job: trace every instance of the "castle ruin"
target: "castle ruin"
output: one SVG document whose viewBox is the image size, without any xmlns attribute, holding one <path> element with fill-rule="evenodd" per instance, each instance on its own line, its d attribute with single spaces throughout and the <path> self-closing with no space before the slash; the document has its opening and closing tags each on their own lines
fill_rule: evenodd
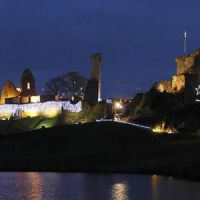
<svg viewBox="0 0 200 200">
<path fill-rule="evenodd" d="M 200 49 L 197 49 L 191 54 L 176 58 L 177 67 L 177 71 L 175 76 L 174 74 L 171 81 L 166 80 L 162 80 L 161 82 L 154 84 L 153 88 L 160 92 L 175 93 L 183 93 L 184 95 L 184 103 L 187 104 L 195 103 L 198 96 L 197 97 L 196 89 L 200 84 Z"/>
<path fill-rule="evenodd" d="M 85 94 L 84 100 L 90 103 L 94 104 L 101 100 L 101 55 L 102 54 L 98 53 L 91 56 L 93 63 L 89 79 L 86 87 Z"/>
</svg>

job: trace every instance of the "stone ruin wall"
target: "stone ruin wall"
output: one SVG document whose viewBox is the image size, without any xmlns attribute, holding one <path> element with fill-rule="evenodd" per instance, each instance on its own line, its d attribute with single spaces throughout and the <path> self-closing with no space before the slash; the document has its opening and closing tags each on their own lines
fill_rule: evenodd
<svg viewBox="0 0 200 200">
<path fill-rule="evenodd" d="M 160 92 L 166 92 L 171 93 L 172 89 L 172 85 L 171 81 L 165 80 L 160 81 L 162 82 L 156 83 L 153 87 L 153 88 Z"/>
<path fill-rule="evenodd" d="M 185 88 L 186 88 L 186 84 L 194 85 L 193 82 L 196 82 L 195 76 L 191 76 L 194 77 L 189 81 L 186 80 L 186 76 L 190 74 L 192 75 L 193 74 L 195 75 L 200 74 L 200 49 L 198 49 L 191 54 L 176 58 L 177 67 L 177 71 L 176 75 L 172 76 L 172 80 L 171 81 L 163 80 L 155 85 L 154 88 L 158 90 L 160 92 L 165 92 L 163 91 L 170 93 L 184 92 Z"/>
<path fill-rule="evenodd" d="M 174 93 L 183 92 L 185 87 L 185 75 L 175 75 L 172 77 L 172 81 L 164 80 L 160 81 L 162 82 L 156 83 L 153 87 L 153 88 L 160 92 Z"/>
<path fill-rule="evenodd" d="M 38 116 L 50 118 L 55 117 L 62 113 L 62 110 L 64 110 L 75 113 L 78 113 L 82 111 L 82 102 L 80 101 L 75 104 L 72 104 L 68 101 L 47 101 L 49 102 L 37 103 L 17 104 L 8 104 L 0 105 L 0 119 L 9 119 L 12 117 L 20 118 L 33 117 L 38 117 Z"/>
<path fill-rule="evenodd" d="M 194 64 L 194 57 L 188 56 L 184 56 L 186 57 L 181 57 L 176 59 L 177 67 L 177 75 L 179 75 L 192 72 L 192 67 Z"/>
<path fill-rule="evenodd" d="M 176 58 L 177 68 L 177 75 L 184 74 L 195 74 L 200 73 L 200 49 L 198 49 L 191 54 L 184 56 Z"/>
<path fill-rule="evenodd" d="M 185 87 L 185 75 L 181 74 L 183 75 L 174 75 L 172 78 L 172 92 L 174 93 L 179 92 L 183 92 Z"/>
<path fill-rule="evenodd" d="M 160 82 L 153 85 L 153 88 L 160 92 L 176 93 L 183 92 L 184 94 L 184 103 L 187 104 L 195 103 L 197 98 L 200 100 L 200 95 L 198 96 L 197 97 L 196 92 L 195 88 L 197 88 L 200 84 L 200 49 L 198 49 L 191 54 L 176 58 L 177 67 L 177 71 L 176 75 L 172 76 L 172 80 L 171 81 L 163 80 Z"/>
<path fill-rule="evenodd" d="M 5 104 L 5 99 L 8 98 L 12 98 L 18 96 L 18 93 L 15 88 L 14 84 L 10 81 L 6 81 L 3 86 L 1 94 L 1 102 L 0 102 L 1 104 Z"/>
</svg>

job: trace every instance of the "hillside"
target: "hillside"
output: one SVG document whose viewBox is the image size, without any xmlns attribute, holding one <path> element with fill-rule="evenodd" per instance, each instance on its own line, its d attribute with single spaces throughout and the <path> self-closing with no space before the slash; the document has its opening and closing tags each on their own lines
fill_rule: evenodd
<svg viewBox="0 0 200 200">
<path fill-rule="evenodd" d="M 156 135 L 146 130 L 127 125 L 109 122 L 107 123 L 92 123 L 76 125 L 68 125 L 42 129 L 30 132 L 18 133 L 4 136 L 0 136 L 0 170 L 5 171 L 74 171 L 101 172 L 131 172 L 157 174 L 161 174 L 192 179 L 195 180 L 200 180 L 200 173 L 199 169 L 200 165 L 199 155 L 200 151 L 200 137 L 196 135 L 179 134 L 173 135 Z"/>
<path fill-rule="evenodd" d="M 190 133 L 196 131 L 200 128 L 200 104 L 198 103 L 196 104 L 184 105 L 183 98 L 184 98 L 182 93 L 172 94 L 165 92 L 161 93 L 154 90 L 151 90 L 146 93 L 140 93 L 135 96 L 133 101 L 128 107 L 125 112 L 124 117 L 128 120 L 137 122 L 141 124 L 153 126 L 164 121 L 168 127 L 172 127 L 176 129 L 180 132 Z"/>
</svg>

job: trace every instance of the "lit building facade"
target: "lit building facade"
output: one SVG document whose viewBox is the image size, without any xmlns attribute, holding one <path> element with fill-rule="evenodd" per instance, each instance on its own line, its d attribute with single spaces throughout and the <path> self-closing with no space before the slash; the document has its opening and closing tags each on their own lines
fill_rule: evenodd
<svg viewBox="0 0 200 200">
<path fill-rule="evenodd" d="M 11 81 L 6 81 L 3 86 L 1 94 L 0 117 L 0 119 L 8 119 L 12 117 L 20 118 L 41 116 L 48 117 L 54 117 L 61 113 L 63 110 L 67 110 L 71 112 L 80 112 L 82 109 L 82 103 L 80 102 L 73 104 L 68 101 L 59 101 L 58 97 L 53 95 L 38 95 L 36 92 L 36 86 L 35 79 L 30 69 L 25 69 L 22 75 L 20 82 L 20 87 L 17 89 Z"/>
<path fill-rule="evenodd" d="M 193 53 L 176 58 L 177 70 L 175 75 L 173 75 L 171 80 L 170 81 L 166 80 L 162 80 L 162 81 L 153 85 L 153 88 L 160 92 L 175 93 L 182 93 L 184 96 L 184 103 L 186 104 L 190 104 L 195 103 L 198 98 L 198 94 L 197 94 L 196 90 L 200 85 L 200 49 L 196 49 Z"/>
</svg>

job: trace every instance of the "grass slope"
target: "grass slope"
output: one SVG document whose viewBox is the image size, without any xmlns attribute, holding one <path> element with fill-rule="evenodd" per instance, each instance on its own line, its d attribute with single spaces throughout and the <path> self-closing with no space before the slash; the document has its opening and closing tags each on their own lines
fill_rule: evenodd
<svg viewBox="0 0 200 200">
<path fill-rule="evenodd" d="M 106 123 L 90 123 L 81 125 L 68 125 L 55 127 L 47 129 L 42 129 L 34 131 L 14 134 L 5 136 L 0 136 L 0 170 L 5 171 L 76 171 L 99 172 L 129 172 L 159 174 L 188 178 L 195 180 L 200 180 L 200 161 L 199 157 L 200 151 L 200 137 L 196 135 L 155 135 L 146 130 L 131 126 L 122 124 L 108 122 Z"/>
</svg>

